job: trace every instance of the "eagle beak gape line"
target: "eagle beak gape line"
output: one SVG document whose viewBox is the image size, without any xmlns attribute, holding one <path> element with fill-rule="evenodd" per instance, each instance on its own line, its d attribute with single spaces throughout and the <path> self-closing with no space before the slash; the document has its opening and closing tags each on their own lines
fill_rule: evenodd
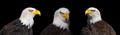
<svg viewBox="0 0 120 35">
<path fill-rule="evenodd" d="M 35 10 L 31 13 L 33 14 L 41 16 L 41 12 L 39 10 Z"/>
<path fill-rule="evenodd" d="M 66 20 L 69 21 L 69 13 L 67 12 L 68 13 L 64 13 L 64 15 L 63 15 Z"/>
<path fill-rule="evenodd" d="M 90 10 L 86 10 L 85 12 L 85 16 L 86 15 L 92 14 L 92 11 Z"/>
</svg>

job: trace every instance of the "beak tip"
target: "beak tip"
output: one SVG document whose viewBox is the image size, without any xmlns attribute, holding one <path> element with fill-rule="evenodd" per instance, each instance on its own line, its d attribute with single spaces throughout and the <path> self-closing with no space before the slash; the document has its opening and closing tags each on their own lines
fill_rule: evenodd
<svg viewBox="0 0 120 35">
<path fill-rule="evenodd" d="M 38 12 L 38 15 L 41 16 L 41 12 L 38 10 L 39 14 Z"/>
<path fill-rule="evenodd" d="M 40 12 L 39 14 L 36 14 L 40 16 L 41 16 Z"/>
<path fill-rule="evenodd" d="M 38 15 L 41 16 L 41 14 Z"/>
</svg>

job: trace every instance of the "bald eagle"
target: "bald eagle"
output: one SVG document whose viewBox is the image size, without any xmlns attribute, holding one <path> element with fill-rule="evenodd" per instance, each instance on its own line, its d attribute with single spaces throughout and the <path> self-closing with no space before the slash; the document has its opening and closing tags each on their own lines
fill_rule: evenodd
<svg viewBox="0 0 120 35">
<path fill-rule="evenodd" d="M 87 26 L 82 28 L 81 33 L 83 35 L 116 35 L 115 31 L 114 30 L 111 25 L 110 25 L 106 22 L 103 20 L 102 20 L 100 12 L 97 8 L 93 7 L 91 7 L 87 9 L 85 13 L 88 17 L 88 21 L 87 19 L 88 23 Z"/>
<path fill-rule="evenodd" d="M 71 33 L 68 27 L 69 27 L 69 13 L 70 13 L 68 9 L 63 7 L 61 8 L 60 8 L 57 10 L 56 11 L 54 15 L 53 23 L 47 26 L 40 34 L 41 35 L 71 35 Z"/>
<path fill-rule="evenodd" d="M 22 12 L 20 17 L 16 19 L 4 26 L 3 27 L 0 31 L 0 35 L 33 35 L 32 32 L 33 34 L 32 30 L 32 27 L 34 23 L 34 20 L 33 19 L 35 15 L 41 15 L 40 11 L 36 9 L 31 7 L 26 7 L 28 8 L 25 8 Z"/>
</svg>

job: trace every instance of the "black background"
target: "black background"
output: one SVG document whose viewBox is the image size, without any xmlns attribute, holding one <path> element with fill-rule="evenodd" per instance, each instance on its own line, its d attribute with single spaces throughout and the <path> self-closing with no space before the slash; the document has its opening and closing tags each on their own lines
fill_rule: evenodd
<svg viewBox="0 0 120 35">
<path fill-rule="evenodd" d="M 70 28 L 71 32 L 75 35 L 78 35 L 82 27 L 86 26 L 87 23 L 86 22 L 87 17 L 85 16 L 84 11 L 89 7 L 95 7 L 99 9 L 101 11 L 102 19 L 109 23 L 115 30 L 118 35 L 120 35 L 120 34 L 118 34 L 120 31 L 120 26 L 118 18 L 119 14 L 118 12 L 120 11 L 118 7 L 119 7 L 119 3 L 115 2 L 117 1 L 109 0 L 3 0 L 5 1 L 0 1 L 0 11 L 1 9 L 0 14 L 1 14 L 0 19 L 1 19 L 0 22 L 0 28 L 1 28 L 8 23 L 17 18 L 19 18 L 20 15 L 22 10 L 27 7 L 34 7 L 39 10 L 40 10 L 42 14 L 39 18 L 37 15 L 34 19 L 35 20 L 35 24 L 33 25 L 33 29 L 34 35 L 38 35 L 47 25 L 52 23 L 53 19 L 53 17 L 55 10 L 56 10 L 61 7 L 65 7 L 69 9 L 70 11 Z"/>
</svg>

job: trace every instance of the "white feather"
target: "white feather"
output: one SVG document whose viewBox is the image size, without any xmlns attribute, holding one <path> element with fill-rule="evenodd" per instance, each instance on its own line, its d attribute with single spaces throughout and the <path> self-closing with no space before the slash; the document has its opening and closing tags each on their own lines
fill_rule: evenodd
<svg viewBox="0 0 120 35">
<path fill-rule="evenodd" d="M 87 9 L 91 10 L 95 10 L 93 13 L 88 15 L 88 22 L 92 23 L 93 24 L 97 22 L 102 20 L 100 12 L 97 8 L 91 7 Z"/>
<path fill-rule="evenodd" d="M 22 12 L 22 13 L 19 19 L 20 19 L 21 23 L 23 23 L 23 25 L 28 26 L 28 29 L 32 27 L 34 23 L 34 20 L 33 19 L 35 15 L 28 11 L 31 10 L 37 10 L 34 8 L 28 7 L 30 8 L 25 8 Z"/>
<path fill-rule="evenodd" d="M 53 25 L 57 25 L 56 26 L 61 28 L 62 29 L 68 29 L 68 25 L 69 26 L 68 24 L 70 23 L 66 23 L 65 20 L 66 19 L 62 16 L 63 15 L 59 13 L 61 12 L 64 13 L 68 12 L 69 14 L 69 10 L 66 8 L 61 8 L 57 10 L 56 11 L 54 15 Z"/>
</svg>

